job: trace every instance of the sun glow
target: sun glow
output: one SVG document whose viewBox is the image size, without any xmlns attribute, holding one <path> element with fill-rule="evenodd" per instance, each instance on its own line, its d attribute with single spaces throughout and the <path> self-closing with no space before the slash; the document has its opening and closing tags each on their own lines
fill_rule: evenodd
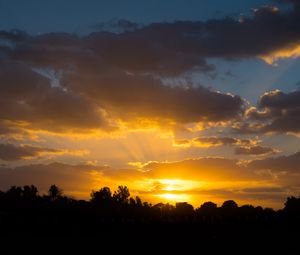
<svg viewBox="0 0 300 255">
<path fill-rule="evenodd" d="M 186 194 L 176 194 L 170 193 L 166 193 L 164 194 L 159 194 L 154 196 L 156 196 L 163 199 L 167 201 L 174 202 L 185 202 L 190 200 L 190 196 Z"/>
<path fill-rule="evenodd" d="M 163 200 L 163 202 L 190 202 L 192 199 L 191 195 L 189 194 L 191 190 L 197 189 L 203 186 L 204 184 L 203 182 L 197 181 L 188 180 L 174 179 L 157 179 L 155 183 L 157 183 L 156 184 L 153 196 Z"/>
<path fill-rule="evenodd" d="M 188 190 L 201 187 L 205 183 L 198 181 L 185 180 L 177 179 L 159 179 L 158 182 L 162 185 L 161 190 L 166 191 L 181 191 Z"/>
</svg>

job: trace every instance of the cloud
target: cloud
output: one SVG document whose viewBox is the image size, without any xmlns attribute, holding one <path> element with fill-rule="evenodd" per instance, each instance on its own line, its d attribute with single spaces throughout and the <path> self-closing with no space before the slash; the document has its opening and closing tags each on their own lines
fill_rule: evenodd
<svg viewBox="0 0 300 255">
<path fill-rule="evenodd" d="M 139 195 L 144 199 L 151 202 L 165 201 L 164 194 L 172 194 L 174 199 L 180 201 L 187 200 L 195 204 L 209 200 L 220 202 L 225 199 L 237 199 L 238 202 L 260 204 L 266 199 L 263 204 L 280 207 L 286 197 L 299 192 L 299 180 L 300 176 L 298 171 L 300 152 L 290 156 L 272 157 L 261 160 L 253 160 L 242 165 L 236 160 L 221 158 L 204 158 L 190 159 L 174 162 L 152 162 L 142 165 L 140 169 L 115 169 L 105 166 L 97 166 L 84 164 L 80 165 L 71 165 L 59 163 L 29 165 L 12 168 L 0 167 L 0 190 L 8 189 L 10 185 L 21 185 L 32 184 L 37 185 L 41 193 L 46 192 L 50 185 L 54 183 L 63 188 L 66 194 L 87 199 L 92 189 L 96 190 L 104 186 L 108 186 L 114 189 L 119 185 L 127 185 L 133 195 Z"/>
<path fill-rule="evenodd" d="M 235 146 L 234 151 L 236 155 L 254 155 L 256 156 L 261 155 L 274 154 L 278 152 L 276 149 L 259 145 L 259 143 L 262 141 L 250 139 L 242 139 L 230 137 L 222 137 L 212 136 L 206 137 L 197 137 L 190 140 L 186 139 L 176 140 L 173 142 L 175 147 L 181 147 L 185 148 L 192 147 L 196 147 L 205 148 L 223 146 Z"/>
<path fill-rule="evenodd" d="M 236 118 L 240 116 L 244 109 L 244 100 L 238 96 L 216 92 L 203 87 L 188 87 L 176 86 L 172 87 L 163 85 L 161 81 L 150 76 L 132 75 L 115 71 L 113 75 L 109 69 L 106 73 L 91 74 L 81 73 L 75 73 L 69 76 L 69 80 L 64 80 L 64 84 L 71 90 L 86 94 L 95 100 L 101 103 L 106 110 L 114 116 L 126 119 L 130 119 L 138 117 L 143 117 L 157 119 L 168 119 L 176 122 L 187 123 L 205 121 L 224 121 Z"/>
<path fill-rule="evenodd" d="M 194 204 L 199 204 L 199 201 L 213 201 L 220 203 L 228 199 L 233 199 L 241 203 L 261 205 L 281 208 L 286 197 L 299 193 L 299 186 L 300 174 L 298 170 L 300 153 L 293 155 L 278 157 L 270 157 L 265 159 L 243 162 L 226 158 L 216 158 L 210 157 L 184 160 L 175 162 L 152 162 L 141 165 L 143 172 L 134 177 L 136 183 L 141 179 L 141 185 L 136 187 L 142 197 L 145 196 L 150 199 L 156 196 L 156 201 L 160 201 L 171 193 L 174 200 L 183 201 L 188 199 Z M 128 177 L 131 172 L 126 172 Z"/>
<path fill-rule="evenodd" d="M 274 154 L 278 152 L 277 150 L 269 147 L 259 146 L 261 145 L 255 145 L 257 146 L 253 146 L 243 147 L 243 146 L 235 148 L 235 154 L 238 155 L 259 155 Z"/>
<path fill-rule="evenodd" d="M 206 63 L 206 58 L 247 58 L 260 57 L 270 62 L 282 57 L 291 57 L 299 55 L 298 48 L 300 40 L 299 27 L 299 6 L 294 2 L 292 8 L 286 8 L 280 9 L 274 6 L 264 6 L 254 9 L 251 16 L 240 19 L 228 18 L 203 21 L 177 21 L 169 23 L 165 22 L 155 23 L 140 27 L 134 23 L 126 20 L 112 21 L 112 26 L 123 28 L 119 33 L 104 31 L 102 25 L 100 31 L 81 37 L 72 34 L 62 33 L 56 33 L 34 36 L 27 35 L 18 31 L 8 32 L 3 30 L 0 34 L 0 39 L 10 41 L 13 45 L 6 53 L 12 58 L 33 63 L 40 66 L 45 66 L 65 67 L 71 64 L 77 64 L 83 61 L 89 63 L 97 68 L 103 63 L 122 70 L 126 70 L 133 73 L 153 73 L 165 76 L 176 75 L 194 69 L 207 72 L 214 68 Z"/>
<path fill-rule="evenodd" d="M 163 22 L 142 26 L 123 20 L 117 21 L 112 25 L 122 29 L 116 33 L 109 31 L 100 31 L 82 36 L 66 33 L 53 33 L 37 35 L 30 35 L 18 30 L 0 32 L 1 43 L 0 54 L 0 137 L 10 136 L 16 139 L 27 136 L 30 131 L 47 131 L 58 133 L 88 133 L 94 131 L 128 130 L 130 126 L 138 129 L 141 120 L 154 124 L 156 128 L 181 128 L 201 122 L 215 124 L 221 122 L 236 123 L 244 113 L 246 102 L 239 96 L 215 91 L 187 81 L 180 83 L 176 78 L 184 78 L 186 73 L 196 71 L 210 73 L 215 68 L 207 63 L 210 58 L 235 59 L 254 58 L 281 57 L 296 56 L 300 38 L 298 26 L 300 26 L 298 6 L 294 4 L 290 9 L 280 9 L 273 7 L 264 7 L 254 10 L 252 15 L 239 20 L 231 18 L 203 21 L 178 21 L 169 23 Z M 239 126 L 240 131 L 256 133 L 281 132 L 298 132 L 298 113 L 297 96 L 286 94 L 278 101 L 294 102 L 292 106 L 270 103 L 267 98 L 274 98 L 279 92 L 263 95 L 258 106 L 247 113 L 249 125 Z M 248 147 L 240 149 L 239 153 L 250 154 L 267 153 L 265 146 L 250 147 L 247 140 L 228 137 L 201 137 L 186 141 L 174 141 L 179 146 L 221 146 L 226 145 Z M 174 82 L 165 83 L 167 78 Z M 51 70 L 51 74 L 46 74 L 47 70 Z"/>
<path fill-rule="evenodd" d="M 62 81 L 63 86 L 53 86 L 50 80 L 41 74 L 34 71 L 24 64 L 8 62 L 0 62 L 0 88 L 2 92 L 0 96 L 0 117 L 2 125 L 7 124 L 1 128 L 3 132 L 16 131 L 18 123 L 27 124 L 27 129 L 45 130 L 55 132 L 85 132 L 96 129 L 110 131 L 116 128 L 115 120 L 122 119 L 126 121 L 141 118 L 148 118 L 160 121 L 166 120 L 173 122 L 186 123 L 204 121 L 224 121 L 236 118 L 243 113 L 244 101 L 238 96 L 220 93 L 201 87 L 195 88 L 173 87 L 164 86 L 161 81 L 150 76 L 134 76 L 123 73 L 115 73 L 111 70 L 90 73 L 85 71 L 72 73 Z"/>
<path fill-rule="evenodd" d="M 146 165 L 142 168 L 147 171 L 146 174 L 149 178 L 183 179 L 189 179 L 207 181 L 225 181 L 223 180 L 232 181 L 240 181 L 245 180 L 249 181 L 252 180 L 268 178 L 267 176 L 259 176 L 254 172 L 239 165 L 237 160 L 229 159 L 225 158 L 207 157 L 203 157 L 205 158 L 182 160 L 184 161 L 172 162 L 160 163 L 152 162 Z"/>
<path fill-rule="evenodd" d="M 25 123 L 21 121 L 16 121 L 0 120 L 0 138 L 3 140 L 9 140 L 7 139 L 14 140 L 23 140 L 27 138 L 31 140 L 32 139 L 33 141 L 35 137 L 28 132 L 29 131 L 24 128 Z"/>
<path fill-rule="evenodd" d="M 20 166 L 15 168 L 6 168 L 4 167 L 0 168 L 0 189 L 3 190 L 8 189 L 12 185 L 22 185 L 33 184 L 38 186 L 40 193 L 45 193 L 52 184 L 55 184 L 63 188 L 66 193 L 79 197 L 83 197 L 82 192 L 85 198 L 88 198 L 90 190 L 98 186 L 96 184 L 100 176 L 99 171 L 105 169 L 105 167 L 98 167 L 95 171 L 95 167 L 86 165 L 71 165 L 59 163 L 52 163 L 47 165 L 41 164 L 37 164 L 24 166 Z"/>
<path fill-rule="evenodd" d="M 56 153 L 59 151 L 55 149 L 43 148 L 34 146 L 26 145 L 16 146 L 12 144 L 0 144 L 0 158 L 1 160 L 10 161 L 19 160 L 29 158 L 36 157 L 44 153 Z"/>
<path fill-rule="evenodd" d="M 24 160 L 39 157 L 51 155 L 64 155 L 66 154 L 80 156 L 84 155 L 88 152 L 84 151 L 66 150 L 47 148 L 29 145 L 15 145 L 7 143 L 5 144 L 0 144 L 0 159 L 5 161 L 9 161 Z"/>
<path fill-rule="evenodd" d="M 190 159 L 174 162 L 152 162 L 142 165 L 145 172 L 144 174 L 149 178 L 178 179 L 186 179 L 213 182 L 221 182 L 232 181 L 236 182 L 243 181 L 249 182 L 256 181 L 263 181 L 267 180 L 271 183 L 272 182 L 280 181 L 280 178 L 283 178 L 283 174 L 287 175 L 290 182 L 294 177 L 297 181 L 300 177 L 299 167 L 300 159 L 300 152 L 286 156 L 269 157 L 262 159 L 256 159 L 245 162 L 228 158 L 208 157 Z"/>
<path fill-rule="evenodd" d="M 172 184 L 172 180 L 176 180 L 202 182 L 224 182 L 224 180 L 229 182 L 250 181 L 266 181 L 273 177 L 268 174 L 262 175 L 254 172 L 238 165 L 236 160 L 217 158 L 200 158 L 167 163 L 153 162 L 144 165 L 142 169 L 115 169 L 105 166 L 96 166 L 84 164 L 80 165 L 71 165 L 59 163 L 43 164 L 36 164 L 11 168 L 0 168 L 0 189 L 5 189 L 12 185 L 23 185 L 32 183 L 45 189 L 51 184 L 56 183 L 67 190 L 69 189 L 73 191 L 80 190 L 84 187 L 88 193 L 92 188 L 104 185 L 112 185 L 114 188 L 121 184 L 132 186 L 132 189 L 144 189 L 148 185 L 163 183 L 164 186 Z M 176 185 L 181 183 L 173 183 Z"/>
<path fill-rule="evenodd" d="M 193 143 L 198 147 L 210 147 L 214 146 L 233 145 L 249 145 L 257 143 L 257 141 L 248 139 L 241 139 L 230 137 L 217 137 L 213 136 L 215 137 L 201 137 L 195 138 L 193 139 Z"/>
<path fill-rule="evenodd" d="M 184 124 L 198 122 L 213 122 L 234 120 L 244 112 L 245 104 L 241 97 L 218 92 L 186 82 L 178 86 L 164 84 L 163 78 L 176 77 L 191 71 L 210 72 L 215 68 L 207 63 L 207 59 L 212 58 L 234 59 L 255 58 L 259 57 L 271 62 L 277 58 L 298 56 L 298 48 L 300 44 L 300 25 L 298 4 L 293 3 L 292 8 L 281 10 L 271 6 L 265 6 L 254 10 L 252 16 L 239 20 L 230 18 L 204 21 L 178 21 L 170 23 L 162 22 L 141 26 L 126 20 L 115 21 L 111 25 L 122 29 L 117 33 L 106 31 L 99 31 L 83 36 L 66 33 L 53 33 L 38 35 L 30 35 L 18 30 L 8 31 L 0 31 L 1 46 L 0 51 L 0 82 L 1 86 L 0 109 L 0 119 L 4 121 L 22 121 L 28 123 L 28 128 L 47 130 L 55 132 L 79 131 L 95 129 L 108 130 L 114 129 L 118 120 L 133 121 L 139 118 L 147 118 Z M 49 68 L 54 74 L 59 74 L 55 84 L 52 78 L 44 74 Z"/>
<path fill-rule="evenodd" d="M 259 140 L 249 139 L 242 139 L 231 137 L 223 136 L 217 137 L 219 136 L 201 136 L 203 137 L 198 137 L 190 139 L 179 139 L 174 141 L 173 144 L 176 147 L 185 147 L 183 148 L 194 147 L 207 148 L 211 147 L 228 146 L 236 146 L 249 147 L 249 148 L 256 145 L 261 142 Z"/>
<path fill-rule="evenodd" d="M 246 113 L 246 122 L 241 125 L 235 127 L 237 131 L 243 133 L 288 133 L 299 134 L 300 130 L 300 92 L 299 90 L 288 93 L 285 93 L 279 90 L 276 90 L 264 93 L 261 97 L 256 108 L 254 107 L 250 108 Z"/>
<path fill-rule="evenodd" d="M 133 22 L 129 20 L 123 19 L 114 19 L 107 22 L 102 22 L 92 26 L 92 28 L 96 29 L 98 31 L 109 31 L 117 33 L 128 32 L 136 31 L 137 29 L 141 27 L 138 23 Z"/>
<path fill-rule="evenodd" d="M 78 129 L 109 128 L 100 108 L 90 101 L 81 96 L 66 91 L 61 88 L 51 86 L 50 80 L 39 74 L 23 64 L 8 62 L 0 62 L 0 87 L 1 91 L 0 100 L 0 117 L 2 126 L 1 129 L 3 134 L 17 129 L 18 123 L 23 123 L 23 128 L 26 123 L 28 128 L 41 129 L 60 132 L 66 130 Z"/>
<path fill-rule="evenodd" d="M 281 187 L 257 187 L 253 188 L 244 188 L 243 191 L 251 193 L 274 193 L 286 191 L 285 188 Z"/>
<path fill-rule="evenodd" d="M 272 157 L 264 159 L 256 160 L 251 161 L 248 165 L 249 168 L 260 170 L 270 170 L 276 172 L 284 172 L 295 173 L 300 174 L 299 170 L 300 158 L 300 152 L 290 155 L 286 156 Z"/>
</svg>

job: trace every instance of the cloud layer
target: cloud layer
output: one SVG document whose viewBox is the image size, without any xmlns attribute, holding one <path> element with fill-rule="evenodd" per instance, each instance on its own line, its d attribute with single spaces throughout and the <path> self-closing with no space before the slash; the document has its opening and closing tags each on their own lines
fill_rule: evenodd
<svg viewBox="0 0 300 255">
<path fill-rule="evenodd" d="M 27 145 L 16 146 L 12 144 L 0 144 L 0 158 L 1 160 L 10 161 L 19 160 L 23 159 L 36 157 L 43 154 L 54 153 L 58 153 L 59 151 L 60 150 L 39 147 Z"/>
<path fill-rule="evenodd" d="M 0 109 L 0 117 L 2 121 L 22 121 L 28 123 L 29 128 L 42 129 L 56 132 L 97 129 L 114 130 L 119 120 L 126 121 L 141 118 L 149 118 L 179 123 L 212 122 L 234 120 L 242 114 L 245 107 L 244 101 L 238 96 L 221 93 L 193 84 L 169 85 L 164 84 L 164 77 L 178 77 L 187 72 L 194 71 L 210 73 L 215 68 L 207 63 L 208 58 L 236 59 L 253 58 L 262 58 L 268 61 L 278 58 L 298 56 L 297 48 L 300 43 L 299 25 L 300 26 L 298 3 L 290 1 L 291 6 L 288 10 L 270 6 L 265 6 L 254 10 L 251 16 L 238 19 L 228 18 L 218 20 L 198 21 L 179 21 L 171 23 L 155 23 L 144 26 L 137 26 L 131 22 L 119 21 L 116 25 L 130 28 L 116 33 L 105 31 L 96 32 L 83 36 L 65 33 L 52 33 L 33 36 L 17 30 L 9 31 L 0 31 L 0 84 L 1 88 Z M 285 118 L 296 120 L 295 105 L 280 119 L 274 120 L 274 124 L 265 128 L 269 130 L 292 130 Z M 266 95 L 261 100 L 261 107 L 270 109 L 275 107 L 264 103 L 270 95 Z"/>
<path fill-rule="evenodd" d="M 256 155 L 254 156 L 260 155 L 273 154 L 277 153 L 277 150 L 269 147 L 259 146 L 261 145 L 255 145 L 257 146 L 243 147 L 239 147 L 235 148 L 235 154 L 240 155 Z"/>
<path fill-rule="evenodd" d="M 0 144 L 0 160 L 6 161 L 10 161 L 23 160 L 33 159 L 44 156 L 66 155 L 82 156 L 86 154 L 88 154 L 88 152 L 83 150 L 67 150 L 48 148 L 36 146 L 28 145 L 16 145 L 8 143 L 2 143 L 4 144 Z"/>
<path fill-rule="evenodd" d="M 300 131 L 300 92 L 299 90 L 288 93 L 285 93 L 279 90 L 275 90 L 265 93 L 259 100 L 257 108 L 252 108 L 247 112 L 247 116 L 250 121 L 258 123 L 258 127 L 256 131 L 266 133 L 270 132 L 279 133 L 293 133 L 298 134 Z"/>
</svg>

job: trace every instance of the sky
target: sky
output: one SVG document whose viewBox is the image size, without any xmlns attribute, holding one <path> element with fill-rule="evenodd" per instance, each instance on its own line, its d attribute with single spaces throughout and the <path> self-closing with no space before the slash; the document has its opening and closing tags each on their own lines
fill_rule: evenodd
<svg viewBox="0 0 300 255">
<path fill-rule="evenodd" d="M 15 185 L 35 184 L 43 194 L 53 182 L 61 187 L 67 195 L 82 199 L 89 199 L 90 192 L 105 186 L 115 189 L 120 185 L 127 185 L 132 194 L 152 203 L 162 202 L 171 203 L 187 201 L 196 207 L 207 201 L 221 202 L 232 198 L 240 204 L 252 204 L 266 207 L 281 208 L 287 196 L 298 195 L 300 190 L 300 89 L 300 0 L 253 1 L 221 0 L 201 1 L 188 0 L 160 1 L 99 1 L 93 0 L 75 1 L 0 0 L 0 191 Z"/>
</svg>

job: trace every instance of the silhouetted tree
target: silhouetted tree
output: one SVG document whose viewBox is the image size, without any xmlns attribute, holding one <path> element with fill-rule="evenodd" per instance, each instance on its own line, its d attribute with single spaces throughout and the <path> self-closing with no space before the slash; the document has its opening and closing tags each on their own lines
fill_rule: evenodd
<svg viewBox="0 0 300 255">
<path fill-rule="evenodd" d="M 38 193 L 38 189 L 33 185 L 30 186 L 26 185 L 23 188 L 23 197 L 26 199 L 34 199 L 36 198 Z"/>
<path fill-rule="evenodd" d="M 117 191 L 115 191 L 113 195 L 113 199 L 118 203 L 123 204 L 128 204 L 128 200 L 130 196 L 130 194 L 129 189 L 125 186 L 119 186 Z"/>
<path fill-rule="evenodd" d="M 222 215 L 232 217 L 232 218 L 235 217 L 238 209 L 238 206 L 236 202 L 232 200 L 226 200 L 228 201 L 224 201 L 220 209 L 221 209 L 221 211 Z"/>
<path fill-rule="evenodd" d="M 244 205 L 240 207 L 239 208 L 239 214 L 243 217 L 247 219 L 249 219 L 249 218 L 254 216 L 256 214 L 256 210 L 254 206 L 250 205 Z"/>
<path fill-rule="evenodd" d="M 284 210 L 286 213 L 292 216 L 296 216 L 300 217 L 300 197 L 297 198 L 293 196 L 289 197 L 288 197 L 284 205 L 285 205 Z"/>
<path fill-rule="evenodd" d="M 111 191 L 109 187 L 104 187 L 97 191 L 92 191 L 91 196 L 91 201 L 93 204 L 102 205 L 109 205 L 107 204 L 111 203 L 112 197 Z"/>
<path fill-rule="evenodd" d="M 209 201 L 210 202 L 206 202 L 201 205 L 200 208 L 196 209 L 196 212 L 198 216 L 202 216 L 203 219 L 208 219 L 206 220 L 212 221 L 213 217 L 215 217 L 217 213 L 217 204 L 214 203 Z M 204 217 L 206 218 L 203 218 Z"/>
<path fill-rule="evenodd" d="M 105 187 L 103 188 L 102 188 L 98 191 L 92 191 L 91 196 L 91 201 L 94 203 L 98 203 L 98 202 L 100 203 L 104 201 L 108 201 L 112 199 L 110 188 L 106 187 Z"/>
<path fill-rule="evenodd" d="M 136 206 L 136 202 L 134 198 L 130 197 L 129 200 L 129 205 L 135 207 Z"/>
<path fill-rule="evenodd" d="M 7 197 L 12 200 L 17 200 L 21 198 L 23 193 L 23 191 L 21 187 L 17 186 L 12 186 L 6 193 Z"/>
<path fill-rule="evenodd" d="M 206 202 L 201 205 L 200 208 L 201 211 L 207 211 L 209 212 L 215 210 L 217 208 L 217 204 L 214 203 L 209 201 L 210 202 Z"/>
<path fill-rule="evenodd" d="M 48 191 L 48 194 L 51 200 L 55 200 L 61 197 L 63 193 L 62 189 L 61 189 L 55 185 L 51 185 Z"/>
<path fill-rule="evenodd" d="M 238 208 L 238 206 L 236 202 L 232 200 L 226 200 L 228 201 L 224 201 L 221 207 L 223 209 L 230 210 L 234 210 Z"/>
<path fill-rule="evenodd" d="M 155 205 L 154 204 L 153 208 L 156 215 L 157 216 L 158 216 L 162 219 L 170 220 L 171 217 L 174 216 L 175 208 L 174 206 L 168 203 L 167 204 L 161 203 L 159 203 Z"/>
<path fill-rule="evenodd" d="M 136 196 L 135 201 L 135 202 L 138 207 L 142 207 L 143 206 L 141 198 L 138 196 Z"/>
<path fill-rule="evenodd" d="M 182 216 L 189 216 L 193 214 L 194 213 L 194 209 L 192 205 L 186 202 L 178 202 L 180 203 L 176 203 L 175 210 L 176 214 Z"/>
</svg>

